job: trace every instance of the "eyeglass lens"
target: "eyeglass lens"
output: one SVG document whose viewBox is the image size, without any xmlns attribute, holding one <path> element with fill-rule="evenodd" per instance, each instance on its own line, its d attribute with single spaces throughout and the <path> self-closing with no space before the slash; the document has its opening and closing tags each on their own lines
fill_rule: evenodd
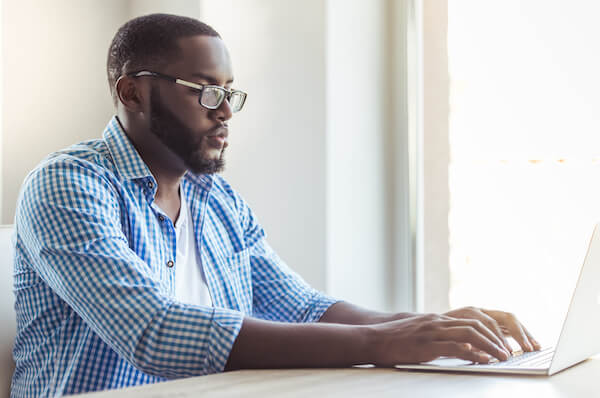
<svg viewBox="0 0 600 398">
<path fill-rule="evenodd" d="M 215 108 L 219 106 L 222 102 L 224 98 L 225 94 L 223 91 L 215 87 L 205 87 L 202 91 L 201 104 L 207 107 L 211 108 Z"/>
<path fill-rule="evenodd" d="M 202 94 L 200 98 L 200 104 L 206 107 L 211 109 L 215 109 L 219 107 L 224 99 L 225 99 L 226 93 L 224 90 L 218 87 L 212 87 L 208 86 L 210 87 L 206 87 L 202 90 Z M 240 110 L 244 104 L 245 96 L 242 92 L 233 92 L 228 100 L 233 112 L 236 112 Z"/>
<path fill-rule="evenodd" d="M 238 92 L 233 92 L 229 101 L 233 112 L 237 112 L 237 111 L 241 110 L 244 104 L 246 95 L 244 93 Z"/>
</svg>

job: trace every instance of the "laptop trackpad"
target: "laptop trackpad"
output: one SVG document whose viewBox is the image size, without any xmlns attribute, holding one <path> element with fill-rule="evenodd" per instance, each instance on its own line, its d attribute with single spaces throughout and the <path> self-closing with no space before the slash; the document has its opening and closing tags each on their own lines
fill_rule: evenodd
<svg viewBox="0 0 600 398">
<path fill-rule="evenodd" d="M 465 360 L 457 358 L 441 357 L 440 358 L 427 362 L 421 364 L 424 365 L 428 365 L 448 367 L 461 366 L 471 365 L 474 363 L 471 361 Z"/>
</svg>

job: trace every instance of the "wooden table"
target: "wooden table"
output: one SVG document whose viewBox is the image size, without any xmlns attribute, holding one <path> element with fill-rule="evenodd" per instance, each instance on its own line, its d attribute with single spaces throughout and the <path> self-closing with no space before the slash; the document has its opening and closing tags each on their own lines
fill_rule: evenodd
<svg viewBox="0 0 600 398">
<path fill-rule="evenodd" d="M 600 397 L 600 357 L 597 356 L 551 377 L 529 376 L 486 375 L 450 373 L 431 373 L 378 368 L 264 370 L 246 370 L 203 376 L 117 390 L 111 390 L 86 395 L 94 398 L 115 397 L 132 398 L 189 397 L 336 397 L 360 396 L 365 397 L 436 397 L 519 398 L 523 397 L 542 398 L 571 397 Z"/>
</svg>

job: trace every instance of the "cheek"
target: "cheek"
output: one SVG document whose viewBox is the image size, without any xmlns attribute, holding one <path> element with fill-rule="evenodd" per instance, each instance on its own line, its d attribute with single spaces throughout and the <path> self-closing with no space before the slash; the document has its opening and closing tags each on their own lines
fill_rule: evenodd
<svg viewBox="0 0 600 398">
<path fill-rule="evenodd" d="M 172 106 L 173 112 L 176 112 L 182 120 L 191 125 L 196 126 L 203 121 L 208 120 L 209 116 L 206 109 L 199 104 L 198 100 L 198 96 L 187 93 L 181 94 L 175 98 L 173 98 Z"/>
<path fill-rule="evenodd" d="M 200 104 L 196 103 L 186 104 L 187 106 L 182 106 L 179 111 L 182 118 L 192 131 L 202 134 L 206 133 L 209 130 L 214 127 L 214 122 L 210 120 L 210 115 L 207 109 L 203 108 Z"/>
</svg>

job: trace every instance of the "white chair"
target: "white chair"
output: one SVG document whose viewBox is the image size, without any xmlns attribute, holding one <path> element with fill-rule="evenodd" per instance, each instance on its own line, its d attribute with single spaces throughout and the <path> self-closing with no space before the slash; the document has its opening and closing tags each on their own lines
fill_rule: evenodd
<svg viewBox="0 0 600 398">
<path fill-rule="evenodd" d="M 0 270 L 4 270 L 0 276 L 0 398 L 9 397 L 11 380 L 14 369 L 14 364 L 12 356 L 12 352 L 16 331 L 16 318 L 14 308 L 13 279 L 13 254 L 12 241 L 13 225 L 0 225 Z"/>
</svg>

